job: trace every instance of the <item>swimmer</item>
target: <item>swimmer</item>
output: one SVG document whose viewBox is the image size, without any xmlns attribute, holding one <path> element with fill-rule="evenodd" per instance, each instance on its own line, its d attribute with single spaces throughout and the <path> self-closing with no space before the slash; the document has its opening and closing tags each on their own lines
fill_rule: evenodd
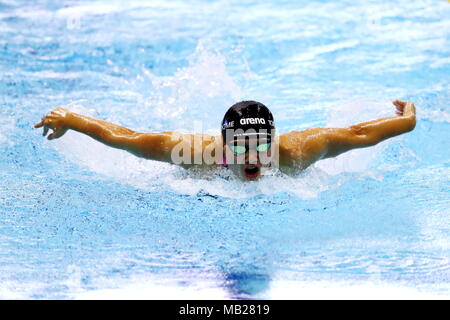
<svg viewBox="0 0 450 320">
<path fill-rule="evenodd" d="M 267 107 L 257 101 L 242 101 L 230 107 L 222 120 L 222 134 L 217 136 L 201 134 L 187 134 L 170 131 L 158 133 L 142 133 L 108 122 L 81 115 L 60 107 L 55 109 L 41 119 L 34 127 L 43 129 L 43 137 L 52 129 L 52 133 L 47 136 L 49 140 L 60 138 L 69 130 L 80 132 L 108 146 L 127 151 L 138 157 L 180 165 L 185 168 L 228 168 L 238 177 L 244 180 L 258 180 L 266 172 L 275 169 L 290 175 L 300 172 L 318 160 L 335 157 L 349 150 L 368 147 L 387 139 L 413 130 L 416 123 L 416 113 L 414 103 L 395 99 L 393 103 L 396 108 L 396 115 L 357 124 L 343 128 L 313 128 L 276 135 L 273 115 Z"/>
</svg>

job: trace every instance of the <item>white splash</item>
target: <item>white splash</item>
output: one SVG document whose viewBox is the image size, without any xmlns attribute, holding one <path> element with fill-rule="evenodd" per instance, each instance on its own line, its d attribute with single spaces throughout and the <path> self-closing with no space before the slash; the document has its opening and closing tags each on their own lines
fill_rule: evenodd
<svg viewBox="0 0 450 320">
<path fill-rule="evenodd" d="M 5 144 L 12 145 L 13 143 L 12 139 L 8 138 L 10 134 L 14 129 L 15 123 L 15 121 L 13 117 L 0 117 L 0 145 Z"/>
<path fill-rule="evenodd" d="M 346 181 L 334 177 L 343 172 L 355 172 L 365 174 L 371 162 L 383 149 L 388 142 L 363 150 L 356 150 L 332 159 L 320 161 L 298 177 L 290 177 L 283 175 L 267 176 L 257 182 L 242 182 L 227 174 L 209 175 L 203 176 L 188 172 L 173 165 L 138 158 L 124 151 L 113 149 L 77 132 L 69 132 L 62 138 L 50 143 L 69 159 L 97 173 L 120 182 L 147 189 L 154 190 L 168 189 L 183 194 L 195 195 L 199 192 L 233 198 L 243 198 L 261 194 L 272 194 L 280 192 L 292 193 L 303 199 L 317 197 L 320 192 L 340 185 Z M 243 94 L 226 69 L 226 59 L 217 52 L 212 51 L 202 42 L 198 46 L 187 67 L 179 70 L 172 76 L 157 77 L 146 70 L 140 80 L 143 86 L 151 81 L 151 92 L 148 96 L 141 94 L 140 103 L 136 110 L 127 112 L 127 117 L 137 116 L 140 121 L 152 121 L 160 125 L 162 132 L 165 125 L 176 127 L 176 131 L 192 132 L 192 124 L 202 120 L 204 133 L 219 134 L 219 124 L 223 114 L 229 106 L 240 99 Z M 350 101 L 341 104 L 338 108 L 328 106 L 329 118 L 327 126 L 345 126 L 394 113 L 393 108 L 386 103 L 363 101 Z M 99 118 L 94 109 L 87 109 L 82 101 L 78 101 L 64 107 L 82 114 Z M 115 109 L 111 118 L 121 118 Z"/>
<path fill-rule="evenodd" d="M 339 105 L 328 110 L 328 114 L 327 127 L 344 127 L 382 117 L 390 116 L 394 115 L 394 108 L 390 101 L 382 102 L 377 102 L 361 100 L 343 102 Z M 393 140 L 391 139 L 378 144 L 378 145 L 368 148 L 352 150 L 335 158 L 327 159 L 317 162 L 316 167 L 321 169 L 330 174 L 335 175 L 345 172 L 358 172 L 362 173 L 367 171 L 371 163 L 375 158 Z"/>
<path fill-rule="evenodd" d="M 140 104 L 144 105 L 147 112 L 152 114 L 153 119 L 170 120 L 169 124 L 181 130 L 192 130 L 192 122 L 201 120 L 206 130 L 212 130 L 216 135 L 219 131 L 221 118 L 229 106 L 240 100 L 243 95 L 242 91 L 226 70 L 226 59 L 212 48 L 208 40 L 200 41 L 194 53 L 189 59 L 189 65 L 176 71 L 174 75 L 158 77 L 144 69 L 144 85 L 151 81 L 152 89 L 150 96 L 141 98 Z"/>
<path fill-rule="evenodd" d="M 202 120 L 204 133 L 219 134 L 219 128 L 222 115 L 230 105 L 239 100 L 242 94 L 238 86 L 226 71 L 226 60 L 218 53 L 206 49 L 207 44 L 201 41 L 194 54 L 190 57 L 188 66 L 179 70 L 172 76 L 158 77 L 145 70 L 139 80 L 142 86 L 152 87 L 148 95 L 139 93 L 138 104 L 135 109 L 126 113 L 123 118 L 134 116 L 139 118 L 136 122 L 143 123 L 151 121 L 154 127 L 160 127 L 161 131 L 167 130 L 164 125 L 172 127 L 175 131 L 186 132 L 191 132 L 193 124 Z M 141 159 L 121 150 L 116 150 L 106 146 L 80 133 L 70 131 L 59 140 L 48 142 L 67 158 L 96 173 L 139 187 L 152 189 L 162 185 L 186 194 L 196 193 L 211 182 L 187 177 L 182 169 L 169 164 Z M 77 101 L 62 107 L 84 115 L 99 118 L 95 109 L 87 109 L 85 101 Z M 189 181 L 194 182 L 194 187 L 187 186 L 185 191 L 183 187 Z M 120 114 L 114 113 L 110 118 L 120 118 Z M 134 82 L 129 86 L 135 86 Z"/>
</svg>

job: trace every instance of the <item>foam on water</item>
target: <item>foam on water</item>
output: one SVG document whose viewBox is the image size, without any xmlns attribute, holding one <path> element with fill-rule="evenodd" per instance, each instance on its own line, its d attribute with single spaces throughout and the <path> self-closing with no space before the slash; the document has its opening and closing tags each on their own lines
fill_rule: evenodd
<svg viewBox="0 0 450 320">
<path fill-rule="evenodd" d="M 14 122 L 15 122 L 13 117 L 0 117 L 0 144 L 6 144 L 11 145 L 14 143 L 8 137 L 11 133 L 12 130 L 14 130 Z"/>
<path fill-rule="evenodd" d="M 373 148 L 353 151 L 339 157 L 321 161 L 296 178 L 283 175 L 267 176 L 257 182 L 242 183 L 228 174 L 219 174 L 212 177 L 187 172 L 183 169 L 164 163 L 140 159 L 121 150 L 115 150 L 79 133 L 69 131 L 63 138 L 49 143 L 67 158 L 95 172 L 124 183 L 148 189 L 166 188 L 182 194 L 195 195 L 201 191 L 213 195 L 235 198 L 249 197 L 259 194 L 270 194 L 282 192 L 292 193 L 304 199 L 317 196 L 320 192 L 341 185 L 345 180 L 332 177 L 344 172 L 357 172 L 361 177 L 368 174 L 374 176 L 373 172 L 367 172 L 372 161 L 391 141 L 384 142 Z M 124 114 L 121 123 L 126 126 L 125 120 L 135 116 L 138 120 L 138 125 L 145 128 L 145 121 L 151 123 L 151 127 L 164 131 L 164 124 L 175 131 L 219 134 L 218 128 L 223 111 L 245 95 L 227 71 L 225 58 L 218 52 L 209 51 L 201 41 L 186 67 L 180 69 L 172 76 L 157 77 L 146 70 L 137 78 L 145 90 L 132 92 L 138 99 L 139 107 L 134 111 Z M 322 111 L 328 115 L 327 127 L 341 127 L 391 114 L 386 106 L 391 102 L 375 102 L 359 100 L 346 102 L 336 106 L 330 105 Z M 78 101 L 62 106 L 75 112 L 96 118 L 100 117 L 95 109 L 89 109 L 83 106 L 83 101 Z M 109 117 L 120 118 L 121 114 L 115 113 Z M 223 105 L 223 110 L 210 107 Z"/>
<path fill-rule="evenodd" d="M 168 297 L 217 297 L 262 298 L 358 297 L 364 290 L 368 297 L 409 298 L 449 295 L 448 150 L 449 101 L 448 88 L 450 6 L 446 1 L 414 0 L 359 2 L 352 1 L 286 2 L 199 1 L 191 2 L 93 1 L 50 5 L 47 1 L 27 3 L 12 0 L 0 5 L 0 68 L 2 72 L 0 104 L 0 277 L 2 298 L 153 298 L 155 290 Z M 268 176 L 257 182 L 241 183 L 226 171 L 206 176 L 163 163 L 140 159 L 123 151 L 112 149 L 82 134 L 68 132 L 63 138 L 48 142 L 31 126 L 56 105 L 143 132 L 171 130 L 219 134 L 220 119 L 231 104 L 244 99 L 259 100 L 271 108 L 280 133 L 312 127 L 339 127 L 394 114 L 390 99 L 412 100 L 418 108 L 418 122 L 414 131 L 370 148 L 353 151 L 315 164 L 297 177 Z"/>
<path fill-rule="evenodd" d="M 269 289 L 257 298 L 264 299 L 289 300 L 334 300 L 338 299 L 343 300 L 417 300 L 448 300 L 448 295 L 430 291 L 419 290 L 410 286 L 379 282 L 338 282 L 318 281 L 305 282 L 293 281 L 279 281 L 273 280 Z M 110 300 L 119 299 L 140 299 L 165 300 L 172 299 L 175 295 L 178 299 L 195 300 L 220 300 L 233 298 L 229 293 L 221 288 L 220 284 L 212 282 L 198 282 L 184 286 L 177 282 L 152 280 L 148 279 L 130 280 L 118 288 L 113 288 L 78 292 L 74 295 L 74 299 L 89 300 L 106 299 Z M 450 290 L 442 285 L 442 293 Z"/>
</svg>

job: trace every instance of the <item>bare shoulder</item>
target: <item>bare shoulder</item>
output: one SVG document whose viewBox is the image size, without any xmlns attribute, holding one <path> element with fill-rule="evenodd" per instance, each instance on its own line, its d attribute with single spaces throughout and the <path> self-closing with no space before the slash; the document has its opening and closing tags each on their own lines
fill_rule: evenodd
<svg viewBox="0 0 450 320">
<path fill-rule="evenodd" d="M 300 170 L 304 169 L 316 161 L 322 158 L 323 155 L 326 150 L 327 142 L 327 137 L 326 132 L 329 130 L 325 128 L 312 128 L 299 131 L 293 131 L 280 135 L 279 142 L 280 168 L 295 168 Z"/>
</svg>

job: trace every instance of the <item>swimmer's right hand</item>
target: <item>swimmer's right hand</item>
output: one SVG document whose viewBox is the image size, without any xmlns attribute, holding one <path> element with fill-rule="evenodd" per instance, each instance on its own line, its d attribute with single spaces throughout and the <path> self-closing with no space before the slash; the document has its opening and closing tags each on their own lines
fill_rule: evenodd
<svg viewBox="0 0 450 320">
<path fill-rule="evenodd" d="M 47 135 L 49 129 L 52 129 L 54 131 L 48 136 L 48 140 L 50 140 L 59 138 L 65 134 L 69 128 L 67 123 L 69 117 L 71 113 L 69 110 L 59 107 L 58 107 L 42 118 L 40 122 L 34 125 L 34 128 L 39 128 L 43 127 L 43 136 Z"/>
</svg>

